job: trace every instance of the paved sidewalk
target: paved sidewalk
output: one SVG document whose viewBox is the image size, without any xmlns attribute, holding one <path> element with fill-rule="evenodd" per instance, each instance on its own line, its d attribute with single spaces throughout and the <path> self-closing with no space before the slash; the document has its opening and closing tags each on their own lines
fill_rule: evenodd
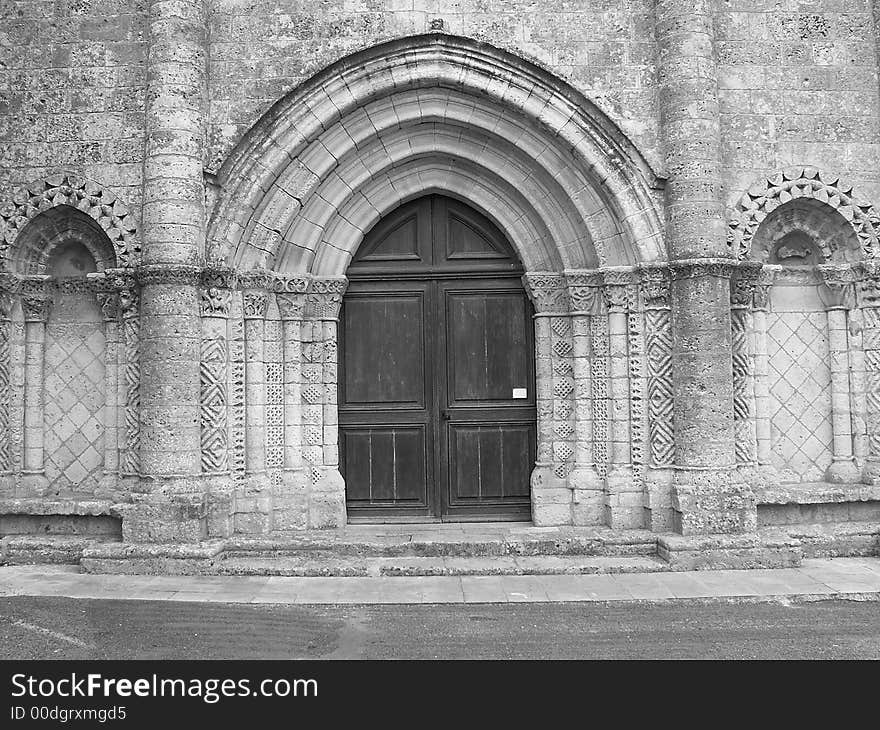
<svg viewBox="0 0 880 730">
<path fill-rule="evenodd" d="M 709 602 L 804 601 L 840 599 L 880 600 L 880 558 L 805 559 L 799 568 L 768 570 L 732 570 L 581 575 L 490 576 L 374 577 L 279 577 L 99 575 L 82 573 L 77 566 L 32 565 L 0 567 L 0 596 L 53 596 L 77 598 L 242 603 L 308 604 L 407 604 L 539 602 L 648 602 L 681 601 Z"/>
</svg>

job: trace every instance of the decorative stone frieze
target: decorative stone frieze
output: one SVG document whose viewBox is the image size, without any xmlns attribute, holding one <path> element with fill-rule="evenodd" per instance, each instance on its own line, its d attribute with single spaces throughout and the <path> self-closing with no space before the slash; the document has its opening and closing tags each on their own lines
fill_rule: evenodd
<svg viewBox="0 0 880 730">
<path fill-rule="evenodd" d="M 744 262 L 733 270 L 730 289 L 731 311 L 731 333 L 735 451 L 736 462 L 739 467 L 753 468 L 757 461 L 755 421 L 753 417 L 754 385 L 753 356 L 750 345 L 752 327 L 751 316 L 751 309 L 762 266 L 753 262 Z"/>
</svg>

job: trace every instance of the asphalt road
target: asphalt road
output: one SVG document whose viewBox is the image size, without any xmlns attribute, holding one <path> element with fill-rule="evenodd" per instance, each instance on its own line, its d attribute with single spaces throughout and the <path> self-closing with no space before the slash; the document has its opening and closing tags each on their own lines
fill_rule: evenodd
<svg viewBox="0 0 880 730">
<path fill-rule="evenodd" d="M 474 658 L 521 659 L 701 658 L 722 659 L 880 659 L 880 602 L 823 602 L 803 604 L 634 605 L 609 607 L 592 604 L 567 604 L 304 606 L 92 600 L 40 597 L 0 598 L 0 656 L 9 659 L 283 659 L 295 658 L 448 659 Z"/>
</svg>

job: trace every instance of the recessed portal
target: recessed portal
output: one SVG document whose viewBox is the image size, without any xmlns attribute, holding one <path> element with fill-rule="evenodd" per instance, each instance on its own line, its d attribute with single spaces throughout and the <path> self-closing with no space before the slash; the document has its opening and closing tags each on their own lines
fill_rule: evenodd
<svg viewBox="0 0 880 730">
<path fill-rule="evenodd" d="M 530 518 L 529 478 L 536 459 L 536 417 L 532 307 L 521 284 L 522 266 L 502 233 L 485 217 L 455 199 L 432 195 L 407 203 L 381 220 L 364 240 L 347 273 L 350 281 L 340 316 L 339 418 L 341 470 L 345 478 L 348 515 L 353 521 L 414 520 L 497 520 Z"/>
</svg>

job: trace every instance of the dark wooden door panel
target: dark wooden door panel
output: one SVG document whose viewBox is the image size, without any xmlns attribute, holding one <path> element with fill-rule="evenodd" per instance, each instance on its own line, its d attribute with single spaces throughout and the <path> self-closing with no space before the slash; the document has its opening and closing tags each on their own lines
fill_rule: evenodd
<svg viewBox="0 0 880 730">
<path fill-rule="evenodd" d="M 489 291 L 485 290 L 451 291 L 446 287 L 447 344 L 449 361 L 448 407 L 471 405 L 483 406 L 491 402 L 507 403 L 514 400 L 528 400 L 533 396 L 530 373 L 527 329 L 533 324 L 526 317 L 527 304 L 523 291 Z"/>
<path fill-rule="evenodd" d="M 377 292 L 355 293 L 346 298 L 343 325 L 344 354 L 342 392 L 342 407 L 375 406 L 383 409 L 400 407 L 425 409 L 427 405 L 425 370 L 425 310 L 424 291 L 409 292 Z"/>
<path fill-rule="evenodd" d="M 404 205 L 379 223 L 365 238 L 348 271 L 350 283 L 343 302 L 340 326 L 339 414 L 341 470 L 345 478 L 349 513 L 354 519 L 527 519 L 529 515 L 529 477 L 535 461 L 536 443 L 532 309 L 520 282 L 522 269 L 509 244 L 489 220 L 462 203 L 439 196 L 429 196 Z"/>
<path fill-rule="evenodd" d="M 478 424 L 449 424 L 450 462 L 450 508 L 463 507 L 477 507 L 482 505 L 527 504 L 529 500 L 529 477 L 535 458 L 535 428 L 533 423 L 516 423 L 498 425 L 494 423 Z"/>
<path fill-rule="evenodd" d="M 388 426 L 342 426 L 340 431 L 343 459 L 342 469 L 346 480 L 347 499 L 350 507 L 356 508 L 398 507 L 427 508 L 429 504 L 427 473 L 426 468 L 433 450 L 429 448 L 425 427 L 421 425 L 409 427 L 392 425 Z"/>
</svg>

